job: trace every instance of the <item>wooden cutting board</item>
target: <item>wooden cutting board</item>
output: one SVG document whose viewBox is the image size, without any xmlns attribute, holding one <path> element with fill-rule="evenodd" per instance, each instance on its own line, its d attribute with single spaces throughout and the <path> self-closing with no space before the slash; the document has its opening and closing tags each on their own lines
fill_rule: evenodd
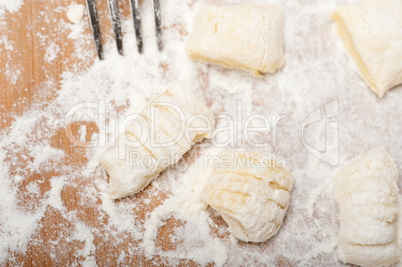
<svg viewBox="0 0 402 267">
<path fill-rule="evenodd" d="M 61 0 L 55 1 L 25 0 L 19 11 L 14 13 L 6 13 L 0 25 L 1 39 L 8 41 L 0 43 L 0 130 L 4 132 L 9 130 L 16 117 L 28 113 L 34 107 L 45 109 L 55 98 L 60 87 L 62 72 L 69 70 L 76 73 L 84 71 L 92 64 L 96 57 L 88 16 L 84 16 L 85 23 L 83 37 L 89 54 L 85 60 L 72 56 L 75 48 L 72 40 L 67 37 L 71 31 L 62 26 L 69 22 L 66 13 L 71 3 L 86 5 L 84 0 Z M 48 207 L 28 245 L 26 253 L 11 252 L 12 257 L 7 260 L 7 265 L 40 266 L 68 266 L 81 263 L 85 258 L 76 256 L 76 252 L 84 247 L 84 242 L 66 240 L 73 227 L 58 210 Z M 138 245 L 138 241 L 131 240 L 128 236 L 109 237 L 103 228 L 108 218 L 101 217 L 95 207 L 81 205 L 81 192 L 91 181 L 83 180 L 78 184 L 68 186 L 62 190 L 61 198 L 68 211 L 76 211 L 78 219 L 99 231 L 93 242 L 96 249 L 93 256 L 99 266 L 116 266 L 122 251 L 127 251 Z M 23 193 L 29 183 L 37 180 L 40 184 L 41 197 L 29 199 L 20 197 L 18 204 L 28 210 L 36 204 L 51 188 L 50 177 L 60 175 L 63 166 L 72 166 L 78 168 L 86 163 L 85 148 L 75 146 L 66 136 L 66 130 L 76 133 L 82 123 L 70 125 L 68 129 L 61 129 L 54 135 L 49 137 L 53 146 L 64 150 L 67 156 L 60 162 L 54 162 L 51 169 L 33 171 L 17 187 Z M 111 39 L 111 24 L 107 5 L 107 1 L 98 1 L 98 8 L 104 44 Z M 172 229 L 181 222 L 171 219 L 159 231 L 157 245 L 165 249 L 174 249 L 174 245 L 169 240 Z M 142 255 L 134 253 L 120 261 L 119 265 L 141 265 L 166 264 L 166 260 L 156 257 L 150 261 Z M 17 174 L 19 169 L 23 169 L 26 162 L 22 157 L 23 152 L 9 151 L 7 158 L 12 166 L 11 176 Z M 127 18 L 131 17 L 129 1 L 120 1 L 120 10 L 123 17 Z M 94 123 L 87 123 L 87 140 L 98 129 Z M 54 58 L 49 60 L 48 46 L 54 46 L 58 53 Z M 165 196 L 160 196 L 147 210 L 153 209 Z M 187 265 L 198 265 L 190 261 L 182 261 Z M 140 211 L 139 217 L 145 217 L 144 213 Z M 54 241 L 58 242 L 57 249 L 54 248 Z"/>
</svg>

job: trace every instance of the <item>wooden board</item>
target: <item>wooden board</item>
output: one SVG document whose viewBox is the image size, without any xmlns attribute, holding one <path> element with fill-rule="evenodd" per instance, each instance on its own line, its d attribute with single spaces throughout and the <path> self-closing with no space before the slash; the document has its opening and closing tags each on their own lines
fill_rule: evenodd
<svg viewBox="0 0 402 267">
<path fill-rule="evenodd" d="M 75 49 L 72 40 L 67 37 L 71 33 L 62 24 L 69 23 L 65 13 L 71 3 L 85 4 L 85 0 L 63 0 L 53 1 L 25 0 L 20 10 L 15 13 L 6 13 L 0 27 L 1 35 L 8 43 L 0 43 L 0 129 L 3 133 L 9 130 L 16 117 L 24 114 L 34 107 L 45 109 L 56 96 L 59 89 L 63 71 L 69 70 L 78 73 L 87 69 L 95 61 L 96 55 L 88 17 L 84 16 L 85 26 L 82 36 L 86 38 L 84 43 L 89 54 L 85 60 L 73 56 Z M 148 259 L 139 253 L 133 253 L 132 249 L 138 245 L 138 241 L 131 240 L 130 235 L 110 236 L 104 226 L 108 223 L 108 218 L 94 207 L 83 205 L 80 192 L 93 181 L 77 179 L 77 183 L 62 190 L 61 198 L 68 211 L 76 211 L 77 218 L 89 226 L 97 229 L 93 243 L 96 249 L 92 255 L 99 266 L 116 266 L 122 251 L 127 251 L 125 259 L 119 262 L 120 265 L 141 265 L 166 264 L 166 260 L 160 258 Z M 54 208 L 48 207 L 28 245 L 26 253 L 13 253 L 7 261 L 7 265 L 40 266 L 67 266 L 81 263 L 85 258 L 77 256 L 77 251 L 83 249 L 85 243 L 76 241 L 70 242 L 66 239 L 74 226 Z M 66 129 L 60 129 L 54 135 L 42 138 L 50 138 L 52 146 L 64 150 L 67 156 L 60 162 L 53 162 L 50 167 L 33 171 L 18 185 L 19 193 L 19 205 L 28 211 L 34 208 L 51 188 L 50 177 L 59 175 L 71 166 L 78 169 L 86 163 L 85 148 L 75 146 L 66 136 L 66 130 L 76 135 L 81 123 L 72 125 Z M 98 1 L 98 8 L 104 44 L 111 39 L 111 24 L 107 5 L 107 1 Z M 169 241 L 171 230 L 179 221 L 171 219 L 159 231 L 157 245 L 167 250 L 175 248 Z M 7 159 L 12 167 L 11 176 L 16 175 L 30 160 L 22 157 L 24 153 L 18 150 L 9 152 Z M 27 185 L 34 181 L 39 181 L 41 194 L 35 198 L 27 198 L 23 193 Z M 123 18 L 131 17 L 129 1 L 120 1 L 120 8 Z M 46 59 L 48 45 L 55 45 L 60 50 L 52 61 Z M 98 129 L 94 123 L 87 123 L 87 140 Z M 147 210 L 151 210 L 165 197 L 161 195 Z M 145 212 L 141 210 L 137 215 L 144 220 Z M 188 261 L 182 262 L 191 265 L 197 265 Z M 54 244 L 56 240 L 60 241 L 55 248 Z M 12 50 L 8 45 L 12 43 Z"/>
<path fill-rule="evenodd" d="M 354 70 L 342 48 L 337 48 L 336 34 L 330 30 L 331 24 L 327 11 L 336 4 L 315 0 L 300 0 L 289 4 L 287 10 L 289 28 L 286 37 L 285 50 L 287 57 L 286 70 L 265 79 L 256 80 L 247 74 L 205 65 L 194 69 L 207 104 L 213 108 L 216 115 L 225 109 L 225 103 L 235 105 L 242 93 L 232 95 L 211 83 L 209 69 L 219 77 L 239 76 L 251 85 L 259 83 L 247 92 L 249 112 L 284 115 L 288 118 L 279 124 L 277 140 L 272 137 L 272 146 L 278 154 L 289 160 L 290 169 L 298 181 L 292 193 L 292 201 L 284 222 L 288 228 L 269 241 L 257 244 L 232 241 L 223 219 L 211 210 L 211 236 L 225 241 L 229 252 L 227 266 L 237 261 L 260 264 L 267 258 L 277 266 L 296 266 L 298 258 L 311 257 L 310 265 L 337 265 L 335 254 L 327 253 L 332 238 L 336 241 L 338 219 L 336 205 L 328 192 L 320 193 L 335 168 L 322 164 L 306 150 L 300 134 L 302 125 L 308 115 L 334 100 L 339 101 L 340 151 L 341 165 L 372 147 L 384 145 L 395 158 L 397 165 L 401 166 L 400 148 L 402 130 L 400 121 L 401 107 L 398 103 L 401 98 L 400 86 L 392 90 L 381 100 L 374 95 Z M 47 206 L 25 249 L 11 249 L 5 265 L 40 266 L 59 266 L 82 265 L 86 256 L 101 266 L 171 265 L 173 261 L 159 256 L 149 259 L 144 256 L 140 240 L 129 231 L 120 231 L 113 228 L 113 219 L 104 209 L 99 194 L 106 192 L 105 179 L 100 167 L 91 177 L 81 175 L 82 168 L 88 161 L 85 148 L 71 141 L 71 136 L 78 137 L 82 125 L 86 125 L 86 142 L 98 131 L 96 123 L 81 121 L 59 128 L 50 126 L 43 117 L 25 138 L 28 144 L 23 146 L 10 144 L 6 146 L 6 162 L 10 167 L 7 179 L 17 191 L 16 195 L 18 208 L 22 212 L 32 213 L 50 195 L 53 179 L 64 175 L 70 179 L 57 195 L 62 209 Z M 14 128 L 13 124 L 18 116 L 36 116 L 31 110 L 46 110 L 54 102 L 61 87 L 63 72 L 84 73 L 97 58 L 88 16 L 84 17 L 80 43 L 70 38 L 71 31 L 66 15 L 69 5 L 73 3 L 85 4 L 85 0 L 25 0 L 18 13 L 6 13 L 0 24 L 0 136 Z M 116 201 L 116 208 L 128 217 L 134 215 L 139 230 L 152 211 L 168 197 L 169 192 L 160 190 L 151 184 L 142 193 Z M 174 251 L 182 240 L 173 231 L 187 222 L 170 218 L 158 232 L 155 246 L 164 251 Z M 51 160 L 37 168 L 32 167 L 33 158 L 29 154 L 30 145 L 38 143 L 46 139 L 52 147 L 63 150 L 65 154 L 60 160 Z M 107 1 L 97 0 L 103 40 L 104 44 L 113 39 Z M 78 221 L 88 228 L 94 238 L 92 242 L 85 242 L 85 238 L 71 238 Z M 164 30 L 172 30 L 176 36 L 185 40 L 189 29 L 172 19 Z M 176 71 L 167 58 L 155 64 L 162 76 L 168 76 Z M 120 0 L 120 10 L 124 18 L 131 20 L 129 0 Z M 196 147 L 184 156 L 186 160 L 193 160 L 199 151 Z M 39 185 L 39 194 L 27 194 L 32 183 Z M 96 190 L 96 196 L 90 200 L 85 193 L 88 188 Z M 180 260 L 180 265 L 198 265 L 190 260 Z M 189 0 L 186 9 L 191 10 L 197 0 Z M 18 175 L 25 176 L 21 182 L 14 182 L 12 178 Z M 89 244 L 90 253 L 80 253 Z M 318 5 L 318 13 L 312 12 L 313 5 Z M 0 242 L 4 230 L 0 222 Z M 164 172 L 158 181 L 168 177 Z M 98 179 L 105 187 L 100 189 Z M 266 135 L 258 136 L 266 141 Z M 151 198 L 149 204 L 143 201 Z M 126 108 L 123 103 L 121 113 Z M 247 258 L 251 250 L 254 254 Z"/>
</svg>

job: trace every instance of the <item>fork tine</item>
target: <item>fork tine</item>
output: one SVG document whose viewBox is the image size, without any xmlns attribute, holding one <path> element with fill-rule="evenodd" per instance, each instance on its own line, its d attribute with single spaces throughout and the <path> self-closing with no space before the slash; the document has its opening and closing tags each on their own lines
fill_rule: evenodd
<svg viewBox="0 0 402 267">
<path fill-rule="evenodd" d="M 162 49 L 162 33 L 161 20 L 160 1 L 161 0 L 153 0 L 154 13 L 155 19 L 156 33 L 157 43 L 159 51 L 163 50 Z"/>
<path fill-rule="evenodd" d="M 96 5 L 96 1 L 94 0 L 86 0 L 88 11 L 90 16 L 90 20 L 92 27 L 93 32 L 98 56 L 102 61 L 104 57 L 103 52 L 100 28 L 97 10 Z"/>
<path fill-rule="evenodd" d="M 138 50 L 141 55 L 143 52 L 142 30 L 141 22 L 141 18 L 139 6 L 139 0 L 130 0 L 130 4 L 131 6 L 134 23 L 136 37 Z"/>
<path fill-rule="evenodd" d="M 117 47 L 119 55 L 123 55 L 122 33 L 121 28 L 121 21 L 119 11 L 119 7 L 118 0 L 108 0 L 109 8 L 111 14 L 112 24 L 116 42 Z"/>
</svg>

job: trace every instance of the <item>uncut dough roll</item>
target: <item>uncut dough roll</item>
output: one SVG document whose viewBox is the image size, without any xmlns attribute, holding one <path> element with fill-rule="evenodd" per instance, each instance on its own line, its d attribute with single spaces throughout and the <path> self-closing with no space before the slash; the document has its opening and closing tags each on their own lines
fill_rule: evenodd
<svg viewBox="0 0 402 267">
<path fill-rule="evenodd" d="M 139 115 L 126 126 L 126 130 L 117 138 L 116 145 L 108 148 L 100 157 L 100 162 L 107 171 L 110 177 L 108 188 L 109 194 L 112 199 L 116 199 L 131 195 L 140 191 L 159 175 L 166 168 L 178 162 L 187 151 L 197 142 L 210 137 L 215 125 L 215 119 L 212 113 L 205 104 L 203 99 L 185 84 L 177 83 L 168 88 L 165 92 L 153 99 L 149 105 L 141 111 Z"/>
<path fill-rule="evenodd" d="M 236 151 L 226 151 L 218 154 L 216 157 L 222 161 L 215 166 L 209 166 L 207 174 L 208 179 L 202 191 L 201 198 L 221 215 L 229 227 L 229 231 L 242 241 L 263 242 L 269 239 L 278 232 L 289 205 L 290 195 L 293 184 L 293 180 L 289 171 L 279 166 L 267 156 L 260 153 Z"/>
<path fill-rule="evenodd" d="M 348 52 L 355 62 L 362 78 L 368 83 L 370 87 L 379 97 L 383 97 L 388 90 L 402 83 L 402 0 L 366 0 L 354 4 L 337 7 L 333 15 L 339 35 L 343 42 Z"/>
<path fill-rule="evenodd" d="M 334 179 L 335 185 L 335 196 L 340 210 L 339 219 L 340 225 L 337 252 L 338 258 L 345 263 L 350 263 L 363 266 L 387 266 L 399 260 L 400 256 L 400 251 L 398 245 L 398 214 L 399 212 L 397 199 L 399 190 L 397 185 L 398 177 L 397 169 L 393 160 L 384 148 L 377 148 L 369 152 L 358 159 L 350 163 L 336 175 Z"/>
<path fill-rule="evenodd" d="M 221 65 L 228 68 L 235 69 L 243 69 L 248 71 L 258 77 L 263 73 L 273 73 L 284 65 L 283 48 L 283 14 L 281 6 L 277 5 L 266 5 L 262 6 L 246 5 L 228 6 L 206 5 L 200 8 L 195 18 L 193 30 L 186 44 L 186 51 L 191 58 Z"/>
</svg>

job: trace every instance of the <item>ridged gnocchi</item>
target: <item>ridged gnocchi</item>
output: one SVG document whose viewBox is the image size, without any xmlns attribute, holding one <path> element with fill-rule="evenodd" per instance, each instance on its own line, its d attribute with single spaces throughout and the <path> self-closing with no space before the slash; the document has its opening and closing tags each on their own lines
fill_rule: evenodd
<svg viewBox="0 0 402 267">
<path fill-rule="evenodd" d="M 264 154 L 252 152 L 230 151 L 226 151 L 218 154 L 218 158 L 223 161 L 217 166 L 210 166 L 208 174 L 209 177 L 202 191 L 202 199 L 221 215 L 229 227 L 230 232 L 242 241 L 261 242 L 266 241 L 278 232 L 289 205 L 290 195 L 293 184 L 293 180 L 289 171 L 284 168 L 277 166 L 275 162 L 269 159 Z"/>
<path fill-rule="evenodd" d="M 188 54 L 191 58 L 221 65 L 228 68 L 246 70 L 258 77 L 263 73 L 273 73 L 283 66 L 285 61 L 283 55 L 283 13 L 280 5 L 267 5 L 259 6 L 249 5 L 227 6 L 205 5 L 198 10 L 194 23 L 194 27 L 186 45 L 186 49 Z"/>
<path fill-rule="evenodd" d="M 210 137 L 215 125 L 215 118 L 200 96 L 183 84 L 177 83 L 153 100 L 136 118 L 127 125 L 125 132 L 118 137 L 116 146 L 109 147 L 100 157 L 100 162 L 109 174 L 109 196 L 114 199 L 125 197 L 140 191 L 159 175 L 163 170 L 179 161 L 183 154 L 187 152 L 194 143 Z"/>
<path fill-rule="evenodd" d="M 358 159 L 350 163 L 336 175 L 334 179 L 335 187 L 335 196 L 340 210 L 339 219 L 340 225 L 337 252 L 338 258 L 345 263 L 350 263 L 363 266 L 387 266 L 399 260 L 400 254 L 398 243 L 398 227 L 397 223 L 399 210 L 398 205 L 398 173 L 394 162 L 384 148 L 377 148 L 369 152 Z"/>
</svg>

